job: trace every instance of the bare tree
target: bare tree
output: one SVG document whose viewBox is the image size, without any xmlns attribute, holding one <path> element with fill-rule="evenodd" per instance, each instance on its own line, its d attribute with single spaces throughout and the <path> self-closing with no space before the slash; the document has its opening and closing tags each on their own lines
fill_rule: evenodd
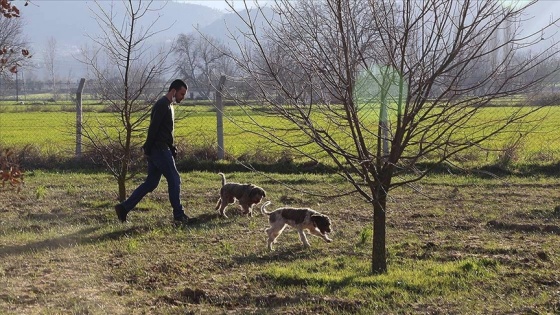
<svg viewBox="0 0 560 315">
<path fill-rule="evenodd" d="M 117 180 L 119 200 L 124 200 L 126 195 L 126 182 L 134 173 L 131 168 L 135 162 L 139 162 L 141 140 L 139 135 L 146 131 L 143 123 L 149 117 L 153 96 L 147 96 L 148 91 L 153 91 L 162 74 L 169 70 L 166 62 L 171 50 L 162 48 L 155 50 L 151 47 L 149 40 L 155 35 L 169 29 L 152 30 L 158 20 L 150 20 L 147 27 L 141 24 L 142 19 L 151 11 L 160 10 L 164 7 L 153 7 L 154 1 L 139 1 L 125 0 L 121 2 L 127 10 L 123 19 L 118 19 L 112 3 L 109 8 L 96 1 L 97 8 L 94 13 L 103 35 L 92 39 L 98 47 L 92 51 L 84 51 L 82 62 L 88 65 L 95 78 L 98 90 L 114 114 L 114 125 L 99 121 L 84 123 L 83 134 L 88 141 L 93 156 L 103 163 Z M 165 87 L 159 87 L 159 93 Z"/>
<path fill-rule="evenodd" d="M 56 85 L 56 73 L 55 60 L 58 53 L 57 42 L 54 37 L 50 37 L 47 41 L 44 58 L 45 68 L 46 66 L 47 73 L 51 82 L 53 97 L 56 100 L 58 96 Z"/>
<path fill-rule="evenodd" d="M 268 16 L 266 25 L 255 25 L 255 13 L 247 7 L 236 12 L 246 25 L 247 30 L 237 42 L 242 49 L 240 57 L 233 56 L 244 73 L 246 80 L 275 115 L 284 118 L 284 128 L 270 126 L 251 117 L 242 122 L 237 116 L 234 121 L 249 131 L 259 127 L 259 133 L 275 143 L 296 150 L 314 160 L 328 159 L 337 166 L 339 173 L 373 209 L 373 242 L 371 272 L 386 273 L 386 216 L 389 191 L 405 185 L 412 187 L 433 169 L 429 165 L 422 169 L 417 166 L 419 161 L 434 160 L 434 167 L 449 160 L 456 154 L 471 147 L 481 147 L 488 139 L 512 130 L 524 129 L 536 108 L 514 109 L 500 117 L 481 118 L 479 112 L 492 101 L 539 88 L 540 83 L 559 68 L 557 61 L 544 71 L 534 71 L 541 64 L 553 60 L 556 44 L 540 40 L 542 36 L 557 20 L 546 23 L 532 34 L 522 34 L 520 26 L 525 18 L 524 14 L 536 1 L 517 7 L 503 6 L 499 0 L 424 0 L 369 0 L 302 0 L 298 1 L 278 0 L 273 7 L 274 15 Z M 517 53 L 534 48 L 537 43 L 541 50 L 534 50 L 530 60 Z"/>
<path fill-rule="evenodd" d="M 190 89 L 199 92 L 201 96 L 207 99 L 212 99 L 211 93 L 215 90 L 213 86 L 221 75 L 233 75 L 235 71 L 235 64 L 231 59 L 226 57 L 228 50 L 225 46 L 216 39 L 212 37 L 206 37 L 200 34 L 181 34 L 177 39 L 174 52 L 177 57 L 178 71 L 181 77 L 184 77 L 190 84 Z"/>
</svg>

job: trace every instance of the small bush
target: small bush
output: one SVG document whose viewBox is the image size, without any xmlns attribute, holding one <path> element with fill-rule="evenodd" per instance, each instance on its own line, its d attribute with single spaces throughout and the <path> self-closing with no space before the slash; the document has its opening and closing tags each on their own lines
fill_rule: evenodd
<svg viewBox="0 0 560 315">
<path fill-rule="evenodd" d="M 262 146 L 258 146 L 255 150 L 250 152 L 246 152 L 240 155 L 237 159 L 242 162 L 252 163 L 273 164 L 293 164 L 294 160 L 294 156 L 292 152 L 288 150 L 283 150 L 280 152 L 274 151 L 267 147 Z"/>
<path fill-rule="evenodd" d="M 191 144 L 184 141 L 180 141 L 176 144 L 178 151 L 177 156 L 177 160 L 181 160 L 188 159 L 186 160 L 205 161 L 218 161 L 218 149 L 216 145 L 209 143 L 197 146 Z"/>
<path fill-rule="evenodd" d="M 538 93 L 531 94 L 526 97 L 526 102 L 528 105 L 535 106 L 545 106 L 560 105 L 560 93 L 556 92 L 552 92 L 550 93 Z"/>
<path fill-rule="evenodd" d="M 520 160 L 520 152 L 522 152 L 525 144 L 525 137 L 522 133 L 517 138 L 513 138 L 507 143 L 506 143 L 498 156 L 498 165 L 502 167 L 507 167 Z"/>
</svg>

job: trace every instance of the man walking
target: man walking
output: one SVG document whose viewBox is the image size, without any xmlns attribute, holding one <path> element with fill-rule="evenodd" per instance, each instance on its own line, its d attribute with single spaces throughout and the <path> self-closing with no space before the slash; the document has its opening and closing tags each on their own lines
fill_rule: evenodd
<svg viewBox="0 0 560 315">
<path fill-rule="evenodd" d="M 119 220 L 122 222 L 127 222 L 127 215 L 147 193 L 152 192 L 158 185 L 162 175 L 167 179 L 169 199 L 173 210 L 173 217 L 175 224 L 185 225 L 191 220 L 185 213 L 180 200 L 180 188 L 181 180 L 175 162 L 177 150 L 174 141 L 174 111 L 173 104 L 181 102 L 184 98 L 188 89 L 187 85 L 181 80 L 178 79 L 172 82 L 168 90 L 167 94 L 160 98 L 152 107 L 149 127 L 146 141 L 142 147 L 148 163 L 147 177 L 144 182 L 135 189 L 128 199 L 114 207 Z"/>
</svg>

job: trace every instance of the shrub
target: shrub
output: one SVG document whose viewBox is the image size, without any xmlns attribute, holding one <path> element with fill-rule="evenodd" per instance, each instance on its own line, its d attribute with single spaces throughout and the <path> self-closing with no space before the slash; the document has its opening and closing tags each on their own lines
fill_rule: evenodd
<svg viewBox="0 0 560 315">
<path fill-rule="evenodd" d="M 551 92 L 549 93 L 535 93 L 527 95 L 526 99 L 526 103 L 529 105 L 534 106 L 543 106 L 560 105 L 560 93 L 558 92 Z"/>
</svg>

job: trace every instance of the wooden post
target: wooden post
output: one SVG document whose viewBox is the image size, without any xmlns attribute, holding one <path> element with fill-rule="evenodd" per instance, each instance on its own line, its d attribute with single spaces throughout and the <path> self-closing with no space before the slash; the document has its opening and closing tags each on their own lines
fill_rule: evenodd
<svg viewBox="0 0 560 315">
<path fill-rule="evenodd" d="M 225 83 L 226 77 L 222 75 L 220 78 L 217 89 L 216 90 L 216 94 L 215 98 L 216 104 L 215 104 L 217 116 L 217 130 L 218 152 L 218 159 L 220 160 L 224 159 L 225 153 L 224 145 L 223 126 L 223 112 L 222 91 Z"/>
<path fill-rule="evenodd" d="M 81 157 L 82 131 L 82 93 L 84 88 L 85 82 L 85 78 L 81 78 L 76 95 L 76 141 L 75 158 L 80 158 Z"/>
</svg>

